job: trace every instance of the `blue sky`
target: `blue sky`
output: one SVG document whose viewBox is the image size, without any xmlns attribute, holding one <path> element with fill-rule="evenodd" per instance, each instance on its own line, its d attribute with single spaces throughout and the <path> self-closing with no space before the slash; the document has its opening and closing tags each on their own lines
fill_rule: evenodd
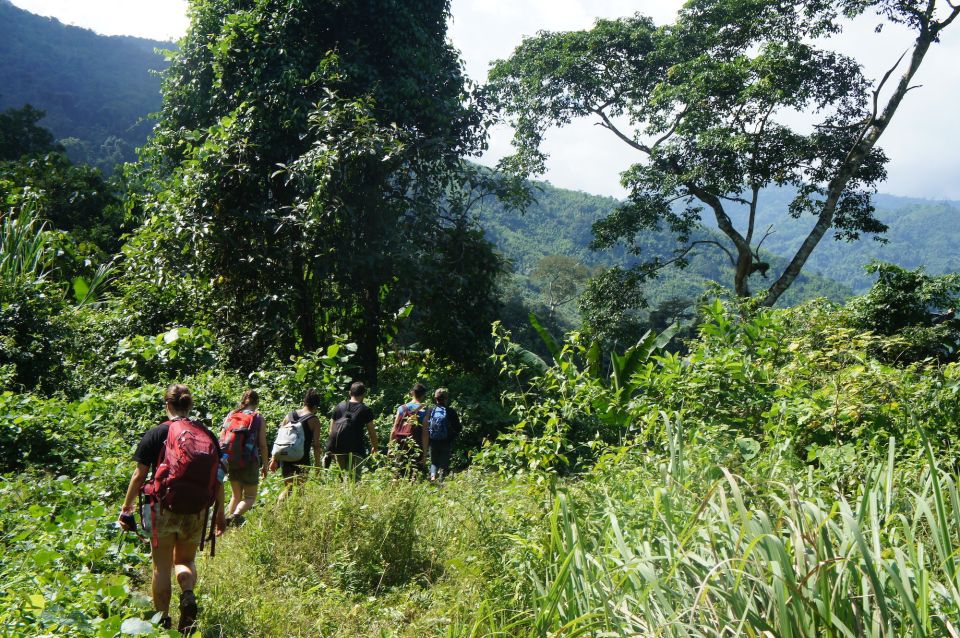
<svg viewBox="0 0 960 638">
<path fill-rule="evenodd" d="M 888 180 L 880 190 L 899 195 L 960 200 L 960 125 L 956 116 L 960 96 L 960 23 L 954 25 L 928 55 L 915 82 L 924 86 L 910 93 L 880 143 L 891 158 Z M 483 80 L 490 61 L 507 56 L 524 36 L 534 35 L 538 30 L 569 30 L 589 27 L 597 17 L 617 17 L 641 11 L 661 23 L 670 20 L 682 2 L 675 0 L 452 0 L 451 39 L 463 54 L 468 74 L 476 80 Z M 640 158 L 609 134 L 586 121 L 549 133 L 545 146 L 551 157 L 545 177 L 557 186 L 620 197 L 619 173 Z M 12 0 L 13 4 L 36 13 L 54 16 L 66 23 L 86 27 L 105 34 L 122 34 L 172 40 L 182 35 L 187 26 L 186 0 Z M 877 19 L 862 19 L 829 46 L 858 58 L 872 77 L 880 77 L 910 43 L 908 33 L 889 26 L 879 35 L 872 31 Z M 502 128 L 494 130 L 485 163 L 492 163 L 509 151 L 510 130 Z"/>
</svg>

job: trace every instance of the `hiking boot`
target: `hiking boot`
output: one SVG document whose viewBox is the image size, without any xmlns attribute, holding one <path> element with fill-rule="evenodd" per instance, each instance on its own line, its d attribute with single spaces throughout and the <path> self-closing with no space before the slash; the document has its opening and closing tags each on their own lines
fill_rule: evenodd
<svg viewBox="0 0 960 638">
<path fill-rule="evenodd" d="M 172 618 L 168 615 L 164 615 L 166 616 L 162 616 L 158 622 L 158 626 L 163 629 L 170 629 L 172 626 Z"/>
<path fill-rule="evenodd" d="M 194 631 L 198 612 L 198 608 L 195 596 L 193 590 L 188 590 L 181 593 L 179 605 L 180 609 L 180 617 L 178 625 L 178 630 L 182 635 L 189 636 Z"/>
<path fill-rule="evenodd" d="M 240 527 L 244 524 L 245 520 L 243 515 L 238 514 L 227 518 L 226 523 L 226 527 Z"/>
</svg>

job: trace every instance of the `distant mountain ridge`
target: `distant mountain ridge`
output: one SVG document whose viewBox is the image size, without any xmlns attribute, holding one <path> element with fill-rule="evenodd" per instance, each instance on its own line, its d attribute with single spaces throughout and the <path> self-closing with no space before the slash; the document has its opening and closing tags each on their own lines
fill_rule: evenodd
<svg viewBox="0 0 960 638">
<path fill-rule="evenodd" d="M 672 235 L 666 231 L 645 233 L 639 240 L 642 255 L 638 258 L 621 248 L 604 251 L 591 251 L 592 225 L 617 207 L 620 202 L 613 198 L 558 188 L 544 182 L 533 182 L 536 202 L 523 213 L 508 210 L 496 202 L 486 202 L 479 212 L 480 222 L 487 236 L 513 265 L 517 284 L 526 290 L 528 299 L 535 296 L 535 284 L 528 278 L 538 261 L 547 255 L 568 255 L 578 259 L 591 268 L 609 268 L 616 265 L 628 266 L 653 257 L 672 258 L 677 245 Z M 733 277 L 733 270 L 724 254 L 714 247 L 706 246 L 691 255 L 687 269 L 668 267 L 661 271 L 657 279 L 646 285 L 646 296 L 652 306 L 675 299 L 693 302 L 715 282 L 730 287 Z M 781 305 L 792 305 L 807 299 L 823 296 L 839 301 L 853 293 L 849 288 L 828 278 L 803 272 L 794 285 L 783 297 Z M 703 229 L 696 238 L 723 240 L 715 230 Z M 757 275 L 750 282 L 757 291 L 772 282 Z M 785 260 L 775 255 L 767 255 L 774 269 L 785 267 Z M 575 323 L 572 303 L 564 312 L 569 323 Z"/>
<path fill-rule="evenodd" d="M 28 103 L 45 111 L 48 115 L 41 123 L 63 141 L 73 159 L 93 163 L 134 159 L 133 150 L 145 141 L 152 127 L 146 116 L 161 108 L 160 78 L 150 71 L 166 68 L 166 60 L 155 50 L 173 48 L 172 43 L 125 36 L 103 36 L 89 30 L 63 24 L 55 19 L 39 16 L 18 8 L 5 0 L 0 0 L 0 110 L 20 107 Z"/>
<path fill-rule="evenodd" d="M 822 295 L 838 301 L 867 290 L 874 281 L 863 269 L 873 258 L 912 268 L 923 266 L 933 275 L 960 271 L 960 202 L 930 200 L 881 194 L 874 198 L 878 217 L 890 226 L 885 245 L 867 236 L 853 243 L 835 241 L 830 234 L 817 247 L 797 281 L 783 297 L 781 305 L 790 305 Z M 552 254 L 572 255 L 593 268 L 636 263 L 637 258 L 620 249 L 597 252 L 589 251 L 592 224 L 620 205 L 617 199 L 558 188 L 539 181 L 534 184 L 537 201 L 524 214 L 512 213 L 494 203 L 485 205 L 479 217 L 487 235 L 512 262 L 520 282 L 530 287 L 527 277 L 541 257 Z M 770 280 L 756 275 L 751 279 L 751 289 L 758 291 L 770 285 L 812 226 L 812 217 L 793 219 L 786 212 L 792 193 L 784 189 L 762 192 L 757 225 L 762 231 L 772 224 L 775 232 L 763 243 L 765 258 L 771 260 Z M 648 285 L 647 295 L 652 305 L 674 298 L 693 299 L 714 282 L 730 287 L 733 273 L 724 254 L 708 244 L 692 256 L 688 269 L 665 268 L 658 279 Z M 658 256 L 669 259 L 677 245 L 668 232 L 645 233 L 640 241 L 643 259 Z M 727 241 L 715 228 L 705 227 L 700 238 Z M 745 211 L 730 210 L 735 222 L 742 224 Z"/>
<path fill-rule="evenodd" d="M 960 273 L 960 202 L 878 194 L 873 199 L 877 218 L 889 226 L 885 244 L 874 240 L 873 235 L 866 235 L 856 242 L 836 241 L 833 233 L 828 233 L 813 252 L 805 268 L 805 272 L 821 274 L 848 286 L 857 294 L 864 292 L 874 282 L 862 267 L 873 260 L 882 260 L 912 269 L 922 266 L 931 274 Z M 771 225 L 774 231 L 762 246 L 773 253 L 789 258 L 803 241 L 815 221 L 810 215 L 795 219 L 786 212 L 793 193 L 786 189 L 772 189 L 762 193 L 758 208 L 757 227 L 762 231 Z M 746 210 L 732 210 L 731 217 L 743 227 Z"/>
</svg>

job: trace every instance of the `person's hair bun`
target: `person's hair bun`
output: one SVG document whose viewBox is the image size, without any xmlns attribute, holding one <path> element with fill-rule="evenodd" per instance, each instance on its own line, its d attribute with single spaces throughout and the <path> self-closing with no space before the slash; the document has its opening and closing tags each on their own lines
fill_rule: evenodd
<svg viewBox="0 0 960 638">
<path fill-rule="evenodd" d="M 166 403 L 170 405 L 175 410 L 179 412 L 184 412 L 189 411 L 192 407 L 193 400 L 191 391 L 185 384 L 171 384 L 167 389 L 164 398 Z"/>
</svg>

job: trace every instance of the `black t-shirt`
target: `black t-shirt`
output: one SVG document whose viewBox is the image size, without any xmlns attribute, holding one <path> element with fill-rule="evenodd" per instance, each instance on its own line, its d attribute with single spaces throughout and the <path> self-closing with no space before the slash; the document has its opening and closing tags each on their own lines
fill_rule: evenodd
<svg viewBox="0 0 960 638">
<path fill-rule="evenodd" d="M 365 430 L 367 425 L 373 421 L 373 414 L 369 407 L 362 403 L 345 401 L 337 405 L 330 416 L 336 422 L 350 412 L 350 427 L 339 433 L 335 431 L 328 439 L 327 450 L 340 454 L 351 453 L 355 455 L 364 455 L 366 451 L 366 443 Z"/>
<path fill-rule="evenodd" d="M 352 415 L 352 422 L 354 427 L 361 430 L 369 423 L 374 420 L 374 416 L 369 407 L 362 403 L 344 401 L 337 405 L 332 412 L 331 418 L 335 421 L 343 417 L 348 409 Z"/>
<path fill-rule="evenodd" d="M 133 457 L 136 462 L 146 465 L 154 470 L 165 445 L 169 429 L 169 425 L 166 422 L 149 430 L 144 434 L 139 443 Z M 195 421 L 193 423 L 201 426 L 214 440 L 219 451 L 219 443 L 214 435 L 205 427 Z"/>
<path fill-rule="evenodd" d="M 149 430 L 144 434 L 134 454 L 134 460 L 139 463 L 154 468 L 164 447 L 168 433 L 169 425 L 164 423 Z"/>
</svg>

